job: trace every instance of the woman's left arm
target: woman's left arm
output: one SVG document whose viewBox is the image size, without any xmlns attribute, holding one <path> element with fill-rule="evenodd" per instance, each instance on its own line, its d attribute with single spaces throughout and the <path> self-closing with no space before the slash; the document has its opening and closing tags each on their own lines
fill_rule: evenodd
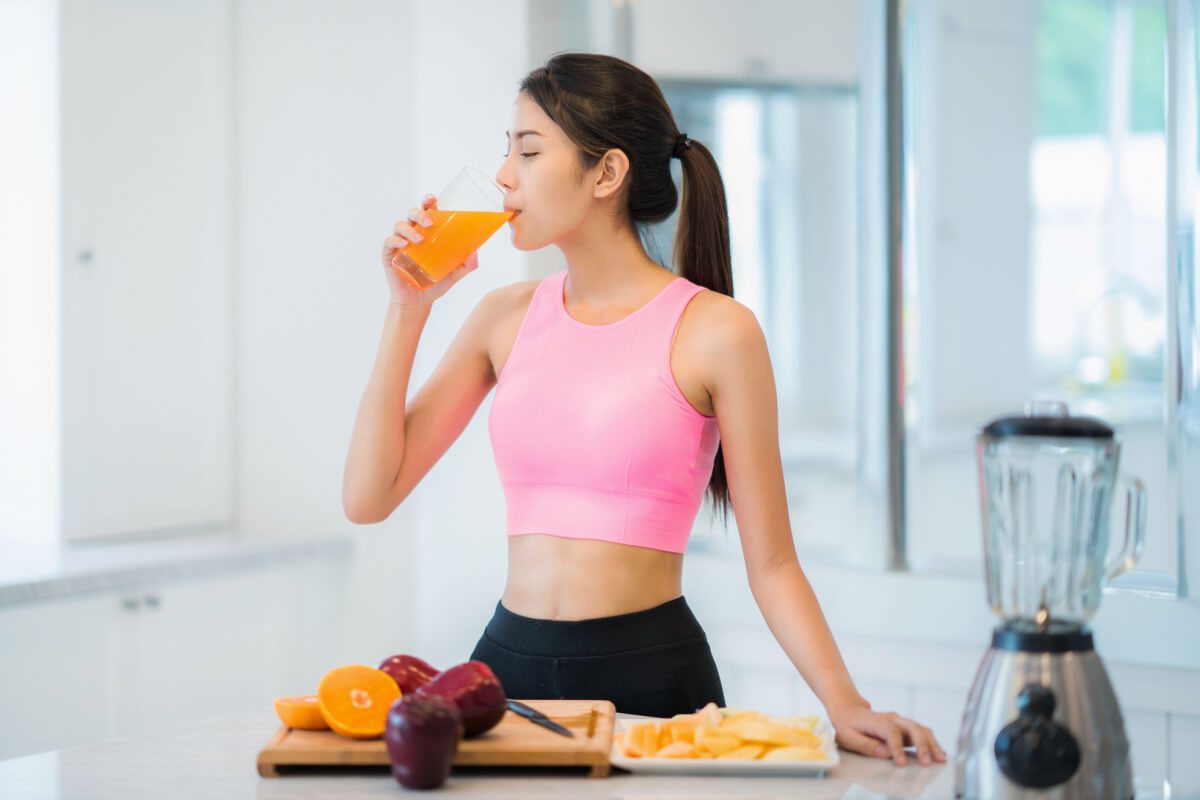
<svg viewBox="0 0 1200 800">
<path fill-rule="evenodd" d="M 776 388 L 765 339 L 753 312 L 730 299 L 709 306 L 710 317 L 697 344 L 703 349 L 705 380 L 718 422 L 730 497 L 740 535 L 750 588 L 772 634 L 825 707 L 841 747 L 869 756 L 892 757 L 897 765 L 905 764 L 905 744 L 915 746 L 920 763 L 945 762 L 945 754 L 928 729 L 896 714 L 875 712 L 855 688 L 814 592 L 799 563 L 792 538 L 779 448 Z"/>
</svg>

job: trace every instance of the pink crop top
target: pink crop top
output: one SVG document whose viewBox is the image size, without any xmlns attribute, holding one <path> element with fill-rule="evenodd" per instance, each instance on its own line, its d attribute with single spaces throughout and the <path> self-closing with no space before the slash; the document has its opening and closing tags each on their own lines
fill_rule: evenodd
<svg viewBox="0 0 1200 800">
<path fill-rule="evenodd" d="M 680 391 L 669 368 L 670 345 L 685 306 L 704 288 L 680 277 L 674 280 L 650 301 L 623 319 L 607 325 L 587 325 L 566 313 L 563 290 L 567 275 L 565 270 L 543 279 L 535 290 L 508 359 L 499 376 L 489 418 L 489 430 L 495 459 L 506 500 L 508 536 L 542 532 L 559 537 L 608 541 L 682 554 L 711 474 L 719 438 L 716 418 L 697 413 Z"/>
</svg>

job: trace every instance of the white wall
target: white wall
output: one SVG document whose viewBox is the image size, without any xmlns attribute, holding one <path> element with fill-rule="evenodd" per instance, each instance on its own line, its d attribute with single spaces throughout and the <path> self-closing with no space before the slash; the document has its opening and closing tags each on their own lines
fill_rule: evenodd
<svg viewBox="0 0 1200 800">
<path fill-rule="evenodd" d="M 857 79 L 860 3 L 852 0 L 740 0 L 735 7 L 722 0 L 639 0 L 633 4 L 633 61 L 656 77 L 711 78 L 721 80 L 737 77 L 849 85 Z"/>
<path fill-rule="evenodd" d="M 382 241 L 425 192 L 437 192 L 466 162 L 492 172 L 501 161 L 510 105 L 526 68 L 524 4 L 473 0 L 452 4 L 399 4 L 382 0 L 337 7 L 317 0 L 300 3 L 247 0 L 238 8 L 237 190 L 239 526 L 254 536 L 352 530 L 357 541 L 343 648 L 345 659 L 367 663 L 393 652 L 415 653 L 442 667 L 466 659 L 502 588 L 505 553 L 503 502 L 484 425 L 490 401 L 405 504 L 378 526 L 352 526 L 343 517 L 339 491 L 350 432 L 378 345 L 388 295 L 378 255 Z M 481 250 L 481 268 L 439 301 L 423 334 L 410 386 L 414 392 L 430 373 L 469 311 L 486 291 L 525 277 L 525 261 L 500 234 Z"/>
<path fill-rule="evenodd" d="M 379 526 L 357 527 L 345 520 L 341 505 L 341 480 L 351 429 L 374 359 L 388 297 L 379 254 L 382 242 L 415 196 L 416 130 L 428 120 L 412 102 L 412 86 L 419 80 L 413 50 L 413 4 L 376 0 L 337 5 L 321 0 L 243 0 L 236 10 L 236 341 L 238 488 L 236 514 L 240 529 L 251 535 L 291 536 L 352 530 L 356 543 L 339 655 L 329 658 L 366 663 L 412 648 L 408 625 L 414 536 L 407 507 Z"/>
<path fill-rule="evenodd" d="M 0 0 L 0 149 L 0 536 L 51 536 L 58 528 L 59 367 L 58 310 L 59 217 L 58 120 L 58 65 L 57 4 L 52 0 Z"/>
<path fill-rule="evenodd" d="M 422 66 L 412 90 L 411 107 L 419 109 L 422 123 L 414 129 L 414 189 L 407 196 L 417 198 L 427 191 L 437 192 L 464 163 L 472 163 L 493 175 L 504 154 L 504 131 L 511 128 L 510 110 L 521 79 L 527 71 L 527 22 L 524 3 L 497 3 L 486 0 L 463 0 L 455 3 L 421 4 L 414 11 L 413 26 L 419 33 L 411 61 Z M 504 585 L 507 547 L 504 524 L 504 504 L 486 426 L 492 395 L 488 396 L 462 435 L 416 489 L 408 503 L 415 503 L 414 530 L 417 538 L 413 605 L 416 651 L 440 669 L 466 660 L 500 597 Z M 439 300 L 422 337 L 412 380 L 414 391 L 429 375 L 468 313 L 486 291 L 526 278 L 527 260 L 508 242 L 505 228 L 480 250 L 480 268 Z"/>
</svg>

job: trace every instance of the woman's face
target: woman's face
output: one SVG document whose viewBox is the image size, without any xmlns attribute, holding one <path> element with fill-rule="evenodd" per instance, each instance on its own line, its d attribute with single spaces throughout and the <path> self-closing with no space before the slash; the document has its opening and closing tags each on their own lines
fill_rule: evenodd
<svg viewBox="0 0 1200 800">
<path fill-rule="evenodd" d="M 505 207 L 516 212 L 509 223 L 513 245 L 522 250 L 533 250 L 568 239 L 585 220 L 594 202 L 590 172 L 585 173 L 578 159 L 578 149 L 559 126 L 551 120 L 534 100 L 522 92 L 514 102 L 511 128 L 506 132 L 507 144 L 506 156 L 496 175 L 496 181 L 506 189 Z"/>
</svg>

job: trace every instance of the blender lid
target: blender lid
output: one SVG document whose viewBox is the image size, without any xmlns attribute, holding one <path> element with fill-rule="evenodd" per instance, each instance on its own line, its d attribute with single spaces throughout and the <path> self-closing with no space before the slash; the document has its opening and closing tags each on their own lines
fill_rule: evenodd
<svg viewBox="0 0 1200 800">
<path fill-rule="evenodd" d="M 1015 436 L 1066 438 L 1112 439 L 1115 433 L 1111 427 L 1099 419 L 1083 416 L 1012 416 L 997 419 L 989 423 L 983 430 L 984 435 L 993 438 L 1001 438 Z"/>
</svg>

